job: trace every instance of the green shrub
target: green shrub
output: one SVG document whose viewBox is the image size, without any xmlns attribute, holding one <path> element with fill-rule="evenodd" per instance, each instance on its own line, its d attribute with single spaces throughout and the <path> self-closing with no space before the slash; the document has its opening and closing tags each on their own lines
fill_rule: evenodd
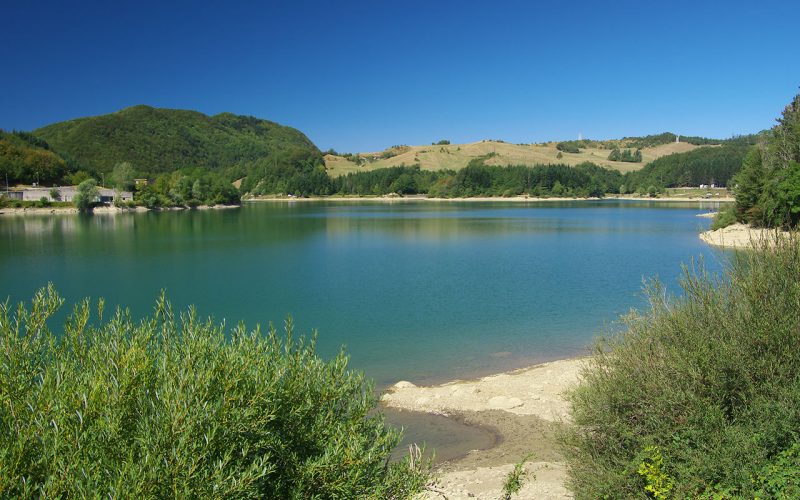
<svg viewBox="0 0 800 500">
<path fill-rule="evenodd" d="M 77 192 L 73 198 L 73 202 L 80 212 L 89 212 L 92 208 L 95 202 L 95 200 L 99 195 L 99 191 L 97 187 L 97 183 L 95 179 L 87 179 L 79 184 L 76 189 Z"/>
<path fill-rule="evenodd" d="M 315 340 L 294 339 L 290 320 L 284 338 L 271 327 L 267 334 L 247 330 L 241 323 L 230 331 L 210 320 L 200 320 L 193 309 L 177 318 L 163 295 L 157 302 L 153 316 L 136 323 L 125 310 L 104 321 L 102 300 L 94 318 L 88 300 L 78 303 L 59 336 L 48 329 L 47 322 L 63 302 L 51 286 L 37 293 L 29 309 L 21 305 L 14 309 L 5 304 L 0 307 L 0 497 L 241 498 L 406 498 L 423 486 L 428 474 L 417 464 L 388 462 L 389 453 L 399 440 L 399 431 L 387 428 L 380 414 L 368 414 L 376 402 L 372 387 L 361 374 L 347 369 L 348 358 L 342 353 L 327 363 L 315 354 Z"/>
<path fill-rule="evenodd" d="M 800 442 L 795 442 L 790 448 L 782 452 L 770 463 L 761 470 L 754 481 L 756 489 L 755 498 L 800 498 Z"/>
<path fill-rule="evenodd" d="M 720 229 L 731 225 L 737 223 L 737 217 L 736 210 L 735 206 L 730 206 L 726 208 L 719 211 L 714 217 L 711 224 L 711 229 L 714 230 Z"/>
<path fill-rule="evenodd" d="M 767 479 L 790 469 L 792 476 L 784 482 L 795 488 L 800 479 L 797 455 L 800 424 L 800 293 L 800 240 L 781 240 L 773 249 L 763 242 L 757 251 L 733 255 L 722 276 L 710 276 L 701 268 L 686 272 L 682 282 L 683 296 L 669 299 L 657 283 L 648 288 L 651 309 L 643 314 L 635 313 L 625 318 L 626 332 L 599 341 L 583 375 L 584 383 L 571 394 L 573 426 L 566 436 L 570 483 L 577 498 L 622 498 L 643 496 L 649 483 L 658 489 L 670 484 L 674 498 L 692 498 L 725 492 L 726 498 L 736 495 L 753 498 L 758 490 L 781 482 Z M 655 482 L 641 476 L 642 450 L 658 450 L 658 461 L 650 456 L 651 469 L 643 471 Z M 795 497 L 773 488 L 767 497 Z M 769 467 L 791 461 L 791 469 Z"/>
<path fill-rule="evenodd" d="M 564 141 L 566 142 L 561 142 L 556 145 L 557 150 L 564 152 L 571 153 L 580 153 L 580 147 L 577 141 Z"/>
</svg>

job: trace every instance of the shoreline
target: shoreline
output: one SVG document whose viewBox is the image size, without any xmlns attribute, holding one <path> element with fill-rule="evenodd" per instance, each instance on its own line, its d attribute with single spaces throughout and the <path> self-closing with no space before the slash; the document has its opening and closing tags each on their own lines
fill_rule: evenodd
<svg viewBox="0 0 800 500">
<path fill-rule="evenodd" d="M 571 493 L 565 488 L 566 466 L 556 441 L 561 428 L 569 422 L 568 404 L 564 396 L 565 391 L 579 384 L 581 371 L 588 358 L 579 357 L 533 365 L 528 367 L 469 380 L 458 380 L 430 386 L 418 386 L 406 381 L 401 381 L 388 388 L 381 398 L 381 405 L 394 410 L 416 412 L 445 416 L 468 425 L 481 427 L 496 436 L 493 446 L 482 450 L 472 450 L 465 455 L 437 465 L 436 469 L 440 475 L 439 488 L 450 498 L 498 498 L 501 494 L 503 482 L 516 463 L 532 452 L 532 459 L 526 463 L 526 469 L 534 473 L 537 479 L 525 482 L 518 498 L 571 498 Z M 439 498 L 438 494 L 428 492 L 423 498 Z"/>
<path fill-rule="evenodd" d="M 755 228 L 745 224 L 737 223 L 726 227 L 715 230 L 709 230 L 699 234 L 699 238 L 707 244 L 715 247 L 735 249 L 750 249 L 765 242 L 769 245 L 774 245 L 776 240 L 780 238 L 788 238 L 792 237 L 793 232 L 777 229 Z"/>
<path fill-rule="evenodd" d="M 131 207 L 99 206 L 92 209 L 91 213 L 99 215 L 114 215 L 122 213 L 138 213 L 151 212 L 193 210 L 213 210 L 241 208 L 241 205 L 200 205 L 196 207 L 167 207 L 152 209 L 141 206 Z M 54 215 L 75 215 L 79 213 L 77 207 L 9 207 L 5 208 L 0 208 L 0 216 L 18 216 L 31 215 L 35 216 Z"/>
<path fill-rule="evenodd" d="M 607 196 L 602 198 L 594 197 L 581 198 L 573 197 L 534 197 L 530 196 L 496 197 L 487 196 L 446 198 L 430 197 L 419 195 L 401 196 L 397 195 L 367 196 L 345 196 L 336 195 L 332 196 L 297 197 L 279 196 L 264 196 L 242 199 L 242 203 L 255 202 L 300 202 L 304 203 L 329 201 L 334 202 L 360 202 L 364 201 L 385 202 L 405 202 L 420 201 L 445 203 L 450 202 L 528 202 L 532 203 L 547 202 L 601 201 L 606 200 L 679 203 L 702 204 L 728 203 L 736 201 L 731 197 L 719 197 L 713 198 L 691 197 L 687 198 L 675 197 L 659 197 L 653 198 L 622 195 Z"/>
</svg>

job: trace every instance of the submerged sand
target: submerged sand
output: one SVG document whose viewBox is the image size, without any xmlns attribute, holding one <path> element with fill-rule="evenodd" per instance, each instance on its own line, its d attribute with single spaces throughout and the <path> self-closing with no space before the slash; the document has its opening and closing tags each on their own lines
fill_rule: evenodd
<svg viewBox="0 0 800 500">
<path fill-rule="evenodd" d="M 568 404 L 564 396 L 566 391 L 578 384 L 583 360 L 572 359 L 552 362 L 506 373 L 488 376 L 475 380 L 458 381 L 422 388 L 404 380 L 392 386 L 382 398 L 382 403 L 392 408 L 451 416 L 470 424 L 489 428 L 499 436 L 497 445 L 487 450 L 474 450 L 459 460 L 438 465 L 439 481 L 436 487 L 441 492 L 427 491 L 421 498 L 436 499 L 501 498 L 503 481 L 516 463 L 531 454 L 525 468 L 533 475 L 528 476 L 521 491 L 515 498 L 557 499 L 571 498 L 571 493 L 565 488 L 566 470 L 561 453 L 556 443 L 556 435 L 569 419 Z"/>
</svg>

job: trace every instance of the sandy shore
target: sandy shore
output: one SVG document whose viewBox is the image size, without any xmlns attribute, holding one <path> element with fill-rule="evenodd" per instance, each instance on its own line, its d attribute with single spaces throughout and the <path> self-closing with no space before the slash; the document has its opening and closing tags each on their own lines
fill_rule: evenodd
<svg viewBox="0 0 800 500">
<path fill-rule="evenodd" d="M 521 196 L 509 197 L 472 197 L 450 198 L 430 198 L 426 196 L 413 195 L 411 196 L 395 196 L 387 195 L 385 196 L 333 196 L 311 197 L 304 198 L 298 197 L 274 196 L 263 196 L 242 200 L 249 202 L 277 201 L 286 202 L 318 202 L 322 201 L 339 202 L 368 202 L 372 201 L 387 202 L 406 202 L 421 201 L 446 203 L 451 202 L 537 202 L 560 201 L 596 201 L 602 198 L 578 198 L 558 197 L 542 198 Z"/>
<path fill-rule="evenodd" d="M 706 218 L 713 218 L 719 213 L 717 212 L 712 212 L 714 211 L 710 212 L 702 213 L 696 215 L 697 217 Z"/>
<path fill-rule="evenodd" d="M 562 421 L 568 418 L 568 407 L 561 394 L 577 382 L 581 364 L 581 359 L 570 359 L 541 364 L 511 372 L 492 375 L 471 381 L 456 381 L 432 387 L 419 387 L 407 381 L 401 381 L 390 387 L 381 399 L 384 404 L 395 408 L 443 415 L 490 410 L 501 410 L 517 415 L 533 415 L 548 421 Z"/>
<path fill-rule="evenodd" d="M 429 387 L 421 387 L 402 381 L 389 388 L 381 400 L 384 405 L 403 410 L 454 416 L 469 424 L 490 428 L 499 435 L 498 445 L 488 450 L 473 451 L 457 461 L 439 465 L 440 482 L 437 487 L 450 499 L 485 498 L 500 499 L 503 480 L 515 464 L 528 454 L 533 454 L 525 468 L 536 476 L 526 481 L 518 498 L 555 499 L 572 498 L 565 486 L 566 471 L 562 456 L 556 444 L 556 433 L 569 420 L 568 405 L 564 397 L 564 392 L 578 383 L 583 360 L 572 359 L 541 364 L 527 368 L 485 377 L 476 380 L 456 381 Z M 422 498 L 443 498 L 436 492 L 427 492 Z"/>
<path fill-rule="evenodd" d="M 726 196 L 724 197 L 713 197 L 709 198 L 701 197 L 672 197 L 668 196 L 652 198 L 650 197 L 641 197 L 635 196 L 621 195 L 619 196 L 610 196 L 605 199 L 613 199 L 637 201 L 671 202 L 702 203 L 708 204 L 715 203 L 726 203 L 735 202 L 735 198 Z"/>
<path fill-rule="evenodd" d="M 711 230 L 703 232 L 699 235 L 701 239 L 708 244 L 715 246 L 733 248 L 750 248 L 762 241 L 774 242 L 777 237 L 788 237 L 791 233 L 786 231 L 773 229 L 753 228 L 744 224 L 737 223 L 717 230 Z"/>
<path fill-rule="evenodd" d="M 385 202 L 400 202 L 419 201 L 440 202 L 444 203 L 451 202 L 560 202 L 612 200 L 682 203 L 709 205 L 735 201 L 733 197 L 727 197 L 704 198 L 700 197 L 661 197 L 655 198 L 631 196 L 609 196 L 602 198 L 591 197 L 587 198 L 561 197 L 535 197 L 525 196 L 503 197 L 484 197 L 429 198 L 423 195 L 399 196 L 385 195 L 387 196 L 332 196 L 312 197 L 264 196 L 249 198 L 242 201 L 247 202 L 280 201 L 285 202 L 317 202 L 321 201 L 342 202 L 376 201 Z"/>
</svg>

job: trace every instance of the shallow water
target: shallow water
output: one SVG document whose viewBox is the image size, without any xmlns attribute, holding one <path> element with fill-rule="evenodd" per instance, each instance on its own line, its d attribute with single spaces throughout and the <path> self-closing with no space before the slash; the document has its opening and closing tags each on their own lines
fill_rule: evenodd
<svg viewBox="0 0 800 500">
<path fill-rule="evenodd" d="M 521 203 L 450 203 L 421 201 L 392 203 L 344 202 L 286 203 L 251 203 L 238 210 L 202 211 L 79 216 L 17 216 L 0 218 L 0 294 L 16 301 L 29 299 L 35 290 L 52 280 L 70 304 L 85 296 L 105 297 L 107 305 L 126 304 L 136 316 L 149 313 L 161 288 L 179 308 L 194 303 L 202 315 L 212 314 L 219 320 L 282 325 L 286 315 L 292 315 L 300 332 L 318 328 L 320 353 L 331 357 L 343 344 L 352 357 L 352 366 L 366 371 L 380 388 L 402 379 L 425 383 L 476 375 L 584 353 L 593 336 L 611 330 L 620 314 L 644 305 L 641 290 L 644 278 L 658 276 L 674 291 L 681 264 L 705 254 L 710 269 L 719 268 L 719 253 L 705 246 L 696 235 L 710 224 L 696 207 L 625 201 Z"/>
</svg>

